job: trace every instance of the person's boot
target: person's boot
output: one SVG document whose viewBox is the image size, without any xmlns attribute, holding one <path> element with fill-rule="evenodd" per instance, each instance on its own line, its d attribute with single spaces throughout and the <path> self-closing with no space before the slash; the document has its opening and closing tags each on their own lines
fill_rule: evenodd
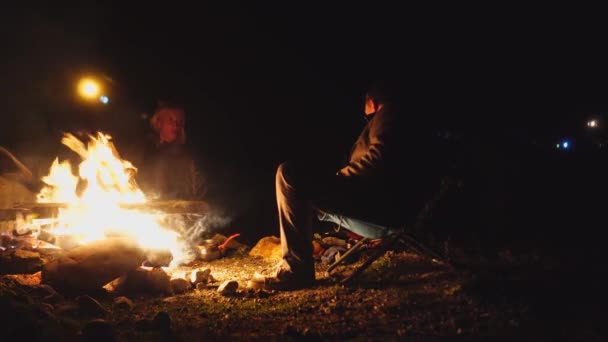
<svg viewBox="0 0 608 342">
<path fill-rule="evenodd" d="M 307 267 L 298 267 L 300 268 L 291 267 L 287 261 L 283 260 L 269 272 L 255 273 L 251 282 L 254 287 L 263 288 L 268 290 L 287 291 L 296 290 L 310 287 L 314 285 L 315 280 L 314 265 Z"/>
</svg>

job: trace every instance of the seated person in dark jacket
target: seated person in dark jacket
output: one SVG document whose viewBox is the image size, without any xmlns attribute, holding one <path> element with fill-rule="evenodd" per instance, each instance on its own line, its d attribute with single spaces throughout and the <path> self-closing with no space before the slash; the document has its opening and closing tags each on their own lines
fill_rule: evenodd
<svg viewBox="0 0 608 342">
<path fill-rule="evenodd" d="M 400 184 L 405 183 L 409 177 L 404 175 L 399 169 L 400 160 L 403 155 L 401 137 L 410 133 L 401 131 L 402 116 L 399 112 L 391 90 L 384 86 L 384 82 L 378 82 L 375 86 L 371 87 L 366 94 L 364 110 L 368 122 L 355 142 L 348 162 L 332 174 L 323 174 L 316 162 L 296 163 L 290 161 L 279 165 L 276 175 L 276 194 L 279 216 L 283 260 L 270 275 L 255 275 L 254 282 L 262 282 L 268 287 L 275 289 L 292 289 L 310 286 L 315 281 L 314 264 L 312 253 L 312 221 L 319 212 L 330 212 L 380 223 L 384 223 L 395 210 L 390 210 L 403 204 L 402 198 L 415 198 L 414 189 L 410 188 L 404 197 Z M 415 211 L 414 206 L 409 206 L 409 210 Z"/>
<path fill-rule="evenodd" d="M 292 289 L 309 286 L 315 281 L 312 247 L 312 220 L 320 213 L 329 212 L 381 224 L 391 224 L 392 217 L 413 215 L 422 205 L 424 196 L 421 191 L 426 191 L 423 178 L 427 177 L 420 164 L 425 157 L 420 146 L 404 143 L 403 136 L 407 141 L 424 144 L 415 137 L 420 127 L 412 127 L 404 131 L 404 117 L 399 111 L 392 91 L 380 81 L 367 92 L 364 109 L 368 121 L 354 145 L 347 163 L 333 174 L 324 174 L 315 162 L 298 163 L 286 162 L 279 165 L 276 175 L 276 196 L 278 208 L 283 260 L 270 275 L 255 275 L 254 280 L 274 289 Z M 404 170 L 400 165 L 406 155 L 408 164 Z M 403 146 L 408 150 L 404 154 Z"/>
<path fill-rule="evenodd" d="M 139 182 L 144 192 L 149 198 L 167 200 L 173 199 L 190 200 L 201 200 L 205 194 L 205 182 L 189 147 L 186 142 L 185 125 L 185 114 L 183 109 L 177 106 L 161 105 L 155 112 L 150 121 L 154 134 L 147 139 L 142 165 L 138 167 Z"/>
</svg>

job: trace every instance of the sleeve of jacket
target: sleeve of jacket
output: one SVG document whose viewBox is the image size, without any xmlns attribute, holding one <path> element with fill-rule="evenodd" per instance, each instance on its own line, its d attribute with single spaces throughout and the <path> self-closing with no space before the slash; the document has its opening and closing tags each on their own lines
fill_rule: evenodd
<svg viewBox="0 0 608 342">
<path fill-rule="evenodd" d="M 387 156 L 387 151 L 394 137 L 395 126 L 394 117 L 392 111 L 382 110 L 373 119 L 369 128 L 369 146 L 366 153 L 356 159 L 351 161 L 339 171 L 339 175 L 346 176 L 360 176 L 364 177 L 370 175 L 384 166 Z"/>
</svg>

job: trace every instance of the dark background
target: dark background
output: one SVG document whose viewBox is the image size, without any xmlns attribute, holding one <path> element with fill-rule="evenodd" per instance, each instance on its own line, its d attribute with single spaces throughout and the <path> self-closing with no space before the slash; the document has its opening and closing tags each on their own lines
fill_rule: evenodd
<svg viewBox="0 0 608 342">
<path fill-rule="evenodd" d="M 119 147 L 138 143 L 148 127 L 142 113 L 151 113 L 158 99 L 170 99 L 186 106 L 188 135 L 210 185 L 209 202 L 233 221 L 224 229 L 249 235 L 278 234 L 274 201 L 274 173 L 278 164 L 287 159 L 306 156 L 318 158 L 320 165 L 340 165 L 364 123 L 362 114 L 363 94 L 372 80 L 387 74 L 400 76 L 409 91 L 403 93 L 410 110 L 405 116 L 430 116 L 437 128 L 450 133 L 466 156 L 462 173 L 470 180 L 468 203 L 457 209 L 468 214 L 466 224 L 459 223 L 456 230 L 467 230 L 474 226 L 508 230 L 519 227 L 516 236 L 569 235 L 573 227 L 585 227 L 586 233 L 595 234 L 601 229 L 602 200 L 594 200 L 603 193 L 604 160 L 601 129 L 593 133 L 584 125 L 592 114 L 601 119 L 607 103 L 605 28 L 602 20 L 570 8 L 494 8 L 451 6 L 420 8 L 404 5 L 384 6 L 376 2 L 338 5 L 303 3 L 232 4 L 218 8 L 207 3 L 148 3 L 134 6 L 85 1 L 75 5 L 1 9 L 0 100 L 1 105 L 0 144 L 14 150 L 27 161 L 54 157 L 62 151 L 61 132 L 82 129 L 102 129 L 112 135 Z M 107 106 L 84 104 L 75 96 L 74 85 L 83 74 L 102 78 L 111 102 Z M 554 148 L 561 139 L 570 139 L 573 148 L 566 152 Z"/>
</svg>

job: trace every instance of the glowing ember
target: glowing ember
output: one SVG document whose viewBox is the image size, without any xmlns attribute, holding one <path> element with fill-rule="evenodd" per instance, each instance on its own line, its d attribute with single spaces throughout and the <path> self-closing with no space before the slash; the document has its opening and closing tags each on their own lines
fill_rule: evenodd
<svg viewBox="0 0 608 342">
<path fill-rule="evenodd" d="M 123 236 L 130 237 L 144 249 L 169 250 L 173 256 L 170 268 L 187 260 L 186 245 L 177 233 L 160 224 L 161 214 L 122 208 L 122 204 L 146 203 L 146 197 L 136 184 L 134 177 L 137 170 L 129 161 L 122 160 L 108 135 L 99 132 L 97 136 L 89 136 L 90 140 L 87 146 L 71 134 L 65 135 L 61 142 L 82 157 L 77 176 L 73 175 L 72 167 L 68 161 L 60 162 L 56 159 L 52 165 L 49 175 L 41 178 L 47 185 L 38 195 L 38 202 L 55 203 L 66 203 L 67 207 L 61 209 L 52 233 L 58 236 L 66 235 L 80 244 L 103 239 L 110 236 Z"/>
</svg>

